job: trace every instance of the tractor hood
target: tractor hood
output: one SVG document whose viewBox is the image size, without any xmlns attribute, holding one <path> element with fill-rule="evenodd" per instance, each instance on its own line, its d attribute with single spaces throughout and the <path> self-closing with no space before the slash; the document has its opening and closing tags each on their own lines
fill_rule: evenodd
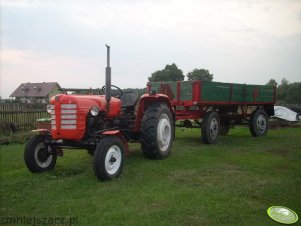
<svg viewBox="0 0 301 226">
<path fill-rule="evenodd" d="M 116 98 L 113 97 L 110 103 L 110 112 L 107 112 L 106 104 L 107 104 L 106 100 L 104 95 L 71 95 L 62 94 L 58 95 L 54 96 L 56 97 L 52 97 L 50 102 L 55 105 L 59 103 L 60 104 L 76 104 L 78 109 L 79 108 L 81 112 L 89 112 L 92 107 L 97 106 L 101 112 L 106 112 L 106 116 L 109 117 L 115 117 L 119 115 L 121 106 L 121 102 L 120 99 Z"/>
<path fill-rule="evenodd" d="M 102 117 L 109 118 L 114 118 L 119 116 L 121 109 L 121 100 L 113 97 L 109 103 L 111 107 L 107 108 L 106 104 L 105 95 L 70 95 L 62 94 L 52 97 L 50 102 L 51 106 L 51 126 L 52 135 L 54 139 L 69 139 L 78 140 L 82 139 L 84 135 L 86 130 L 86 126 L 87 118 L 90 113 L 91 107 L 97 107 L 99 111 L 104 113 Z M 109 109 L 109 112 L 106 110 Z"/>
</svg>

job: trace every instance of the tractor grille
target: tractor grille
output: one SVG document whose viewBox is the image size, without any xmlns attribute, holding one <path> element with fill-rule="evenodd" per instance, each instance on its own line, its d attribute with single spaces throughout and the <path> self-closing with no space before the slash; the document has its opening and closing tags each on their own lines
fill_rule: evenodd
<svg viewBox="0 0 301 226">
<path fill-rule="evenodd" d="M 75 104 L 61 104 L 61 107 L 57 109 L 56 108 L 53 104 L 51 110 L 51 122 L 52 130 L 56 130 L 59 126 L 62 129 L 76 129 L 77 127 L 77 105 Z M 59 121 L 57 120 L 58 118 L 59 120 Z"/>
</svg>

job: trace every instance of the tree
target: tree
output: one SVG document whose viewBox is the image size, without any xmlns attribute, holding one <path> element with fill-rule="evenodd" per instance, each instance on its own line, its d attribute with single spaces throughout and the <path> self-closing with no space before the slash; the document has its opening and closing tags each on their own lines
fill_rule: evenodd
<svg viewBox="0 0 301 226">
<path fill-rule="evenodd" d="M 291 83 L 288 85 L 287 96 L 286 95 L 287 101 L 288 103 L 297 104 L 301 103 L 301 82 L 294 82 L 296 83 Z"/>
<path fill-rule="evenodd" d="M 288 92 L 289 83 L 287 79 L 285 78 L 284 77 L 281 81 L 281 83 L 278 87 L 277 90 L 277 101 L 282 101 L 287 102 L 287 98 Z"/>
<path fill-rule="evenodd" d="M 285 87 L 287 87 L 289 85 L 289 81 L 285 78 L 284 77 L 281 81 L 281 85 Z"/>
<path fill-rule="evenodd" d="M 210 74 L 208 70 L 204 69 L 194 69 L 193 71 L 188 73 L 187 76 L 188 80 L 195 80 L 208 81 L 212 81 L 213 79 L 213 74 Z"/>
<path fill-rule="evenodd" d="M 151 82 L 170 81 L 183 81 L 184 79 L 183 71 L 177 67 L 175 63 L 174 63 L 170 65 L 166 65 L 164 69 L 163 70 L 159 70 L 151 74 L 151 75 L 152 76 L 147 79 Z"/>
<path fill-rule="evenodd" d="M 270 85 L 276 87 L 277 87 L 278 84 L 277 84 L 276 80 L 271 78 L 267 84 L 265 85 Z"/>
</svg>

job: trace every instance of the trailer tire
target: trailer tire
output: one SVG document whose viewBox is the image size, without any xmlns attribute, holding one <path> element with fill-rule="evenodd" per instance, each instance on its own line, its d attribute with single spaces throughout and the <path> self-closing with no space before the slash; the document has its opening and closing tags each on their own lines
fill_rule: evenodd
<svg viewBox="0 0 301 226">
<path fill-rule="evenodd" d="M 226 123 L 221 123 L 220 126 L 219 131 L 219 135 L 225 136 L 229 133 L 230 129 L 230 124 Z"/>
<path fill-rule="evenodd" d="M 257 137 L 266 135 L 266 134 L 268 130 L 269 122 L 267 113 L 264 110 L 260 109 L 256 109 L 251 115 L 249 123 L 249 129 L 252 135 L 252 136 Z"/>
<path fill-rule="evenodd" d="M 166 104 L 157 102 L 150 105 L 146 110 L 142 119 L 142 123 L 140 131 L 141 133 L 140 139 L 142 151 L 145 157 L 155 159 L 163 159 L 169 156 L 171 151 L 172 144 L 174 137 L 174 125 L 172 116 L 171 112 L 169 108 Z"/>
<path fill-rule="evenodd" d="M 219 134 L 220 120 L 217 112 L 215 111 L 209 111 L 205 114 L 201 127 L 202 139 L 204 143 L 209 144 L 213 144 L 217 142 Z"/>
<path fill-rule="evenodd" d="M 96 177 L 100 180 L 105 181 L 110 180 L 119 176 L 122 172 L 124 164 L 124 145 L 122 141 L 119 137 L 115 136 L 108 136 L 103 138 L 102 138 L 98 144 L 96 149 L 94 153 L 93 168 Z"/>
<path fill-rule="evenodd" d="M 44 144 L 45 136 L 41 135 L 35 135 L 28 141 L 25 147 L 24 153 L 24 157 L 25 163 L 28 169 L 33 173 L 38 173 L 46 171 L 51 170 L 55 167 L 57 156 L 55 152 L 51 153 L 49 153 L 48 149 L 45 143 Z"/>
</svg>

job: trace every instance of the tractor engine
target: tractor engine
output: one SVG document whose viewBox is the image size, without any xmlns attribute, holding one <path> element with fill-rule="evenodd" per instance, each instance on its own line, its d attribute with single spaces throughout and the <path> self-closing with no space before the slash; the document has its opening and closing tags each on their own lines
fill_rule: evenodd
<svg viewBox="0 0 301 226">
<path fill-rule="evenodd" d="M 119 117 L 121 109 L 121 101 L 118 99 L 113 97 L 109 103 L 109 108 L 107 107 L 107 103 L 104 95 L 67 95 L 61 94 L 51 98 L 50 105 L 47 106 L 47 110 L 51 115 L 51 129 L 52 139 L 57 140 L 61 139 L 66 140 L 76 140 L 78 141 L 93 136 L 95 132 L 115 127 L 118 120 L 115 120 Z"/>
</svg>

